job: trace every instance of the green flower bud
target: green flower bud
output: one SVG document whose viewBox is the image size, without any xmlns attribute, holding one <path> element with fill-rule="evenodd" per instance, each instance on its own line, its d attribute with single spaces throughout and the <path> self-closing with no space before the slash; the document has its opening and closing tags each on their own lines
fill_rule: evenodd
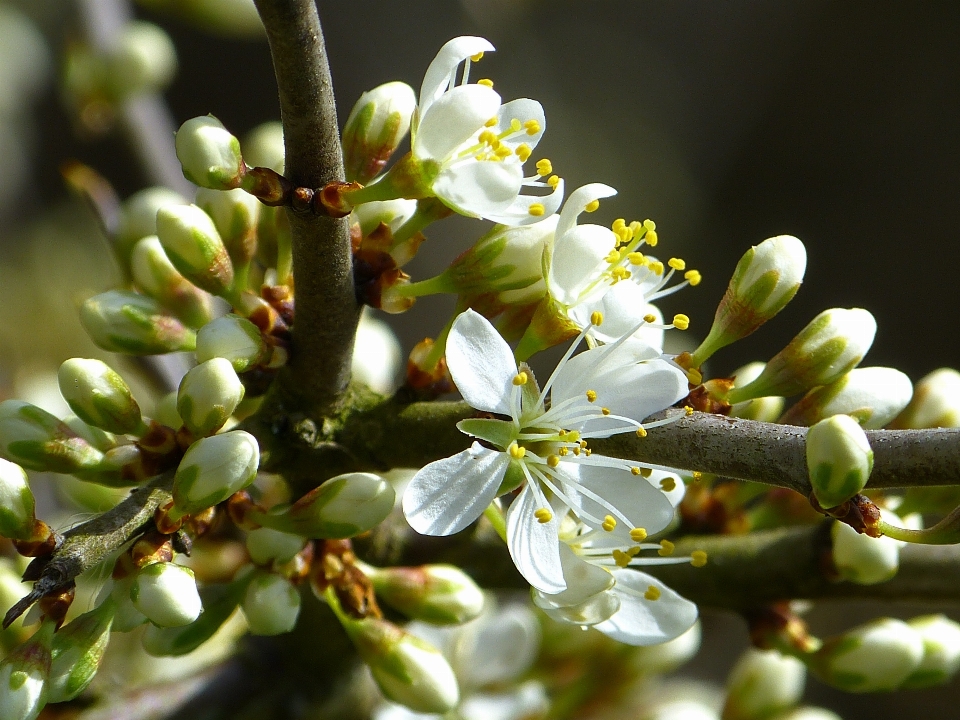
<svg viewBox="0 0 960 720">
<path fill-rule="evenodd" d="M 203 607 L 203 611 L 198 618 L 189 624 L 178 627 L 160 627 L 151 624 L 146 628 L 142 640 L 144 649 L 148 654 L 159 657 L 186 655 L 199 647 L 216 634 L 232 615 L 246 586 L 246 578 L 239 578 L 237 581 L 227 584 L 205 586 L 200 593 Z"/>
<path fill-rule="evenodd" d="M 808 430 L 806 438 L 806 454 L 808 471 L 814 494 L 822 507 L 828 509 L 838 506 L 861 491 L 865 486 L 872 470 L 874 454 L 864 431 L 856 421 L 847 415 L 835 415 L 817 423 Z"/>
<path fill-rule="evenodd" d="M 244 396 L 244 387 L 230 362 L 223 358 L 214 358 L 200 364 L 188 371 L 181 381 L 178 394 L 177 410 L 185 425 L 197 436 L 204 436 L 213 434 L 228 420 Z"/>
<path fill-rule="evenodd" d="M 285 563 L 292 559 L 303 549 L 307 540 L 301 536 L 282 532 L 269 528 L 263 527 L 247 532 L 246 543 L 247 550 L 253 562 L 260 565 L 265 565 L 272 562 Z"/>
<path fill-rule="evenodd" d="M 153 417 L 160 423 L 176 430 L 182 427 L 183 423 L 177 410 L 177 399 L 178 393 L 175 391 L 165 395 L 157 402 Z"/>
<path fill-rule="evenodd" d="M 4 720 L 34 720 L 46 704 L 48 693 L 48 679 L 51 663 L 51 646 L 55 623 L 47 621 L 41 624 L 40 628 L 29 640 L 15 648 L 0 664 L 0 717 Z"/>
<path fill-rule="evenodd" d="M 868 311 L 861 309 L 835 309 L 821 313 L 782 350 L 767 363 L 762 373 L 752 383 L 737 387 L 730 393 L 728 399 L 732 403 L 763 396 L 776 395 L 791 396 L 820 385 L 828 385 L 857 366 L 872 344 L 876 330 L 876 321 Z"/>
<path fill-rule="evenodd" d="M 28 469 L 42 471 L 71 474 L 79 470 L 96 468 L 103 459 L 102 453 L 89 444 L 53 415 L 31 404 L 16 400 L 7 400 L 0 403 L 0 455 Z"/>
<path fill-rule="evenodd" d="M 275 574 L 258 572 L 251 579 L 241 603 L 242 608 L 252 634 L 257 635 L 277 635 L 293 630 L 299 614 L 301 598 L 295 586 L 285 578 Z"/>
<path fill-rule="evenodd" d="M 72 700 L 80 694 L 92 681 L 98 670 L 108 643 L 116 605 L 113 600 L 109 599 L 93 610 L 77 617 L 58 631 L 53 639 L 48 701 L 54 703 Z"/>
<path fill-rule="evenodd" d="M 140 569 L 133 581 L 130 590 L 130 597 L 134 605 L 148 620 L 161 627 L 177 627 L 187 625 L 198 618 L 203 608 L 196 584 L 193 571 L 188 568 L 169 562 L 157 562 Z"/>
<path fill-rule="evenodd" d="M 883 367 L 855 368 L 829 385 L 813 389 L 783 415 L 780 422 L 786 424 L 808 426 L 828 417 L 841 414 L 850 416 L 867 429 L 878 429 L 884 427 L 906 407 L 912 395 L 912 384 L 905 374 L 896 369 Z"/>
<path fill-rule="evenodd" d="M 730 416 L 764 422 L 776 422 L 781 415 L 785 404 L 785 399 L 780 396 L 768 396 L 754 399 L 735 404 L 731 407 Z M 764 362 L 754 362 L 741 367 L 732 374 L 737 385 L 746 385 L 758 377 L 766 366 Z"/>
<path fill-rule="evenodd" d="M 72 358 L 61 364 L 58 373 L 60 392 L 71 408 L 84 422 L 112 433 L 121 434 L 134 433 L 144 428 L 140 408 L 122 377 L 100 360 L 92 359 Z"/>
<path fill-rule="evenodd" d="M 940 614 L 915 617 L 906 623 L 922 637 L 924 653 L 919 665 L 900 687 L 907 689 L 921 688 L 946 683 L 960 668 L 960 624 Z"/>
<path fill-rule="evenodd" d="M 450 565 L 425 565 L 418 567 L 369 568 L 368 576 L 372 582 L 379 598 L 408 617 L 438 625 L 462 624 L 478 616 L 483 608 L 484 600 L 483 593 L 473 580 L 457 567 Z"/>
<path fill-rule="evenodd" d="M 723 298 L 716 312 L 714 322 L 707 337 L 694 354 L 694 363 L 697 367 L 718 350 L 750 334 L 778 313 L 795 295 L 803 279 L 806 266 L 806 252 L 802 242 L 793 236 L 778 236 L 767 240 L 747 251 L 739 261 Z"/>
<path fill-rule="evenodd" d="M 184 177 L 198 186 L 219 190 L 226 190 L 238 187 L 246 171 L 246 167 L 241 153 L 239 141 L 212 115 L 201 117 L 195 117 L 183 123 L 176 134 L 175 143 L 177 156 L 181 164 Z"/>
<path fill-rule="evenodd" d="M 728 694 L 723 713 L 724 720 L 762 720 L 777 712 L 782 711 L 796 704 L 802 698 L 806 676 L 806 667 L 797 659 L 783 655 L 775 650 L 759 650 L 750 648 L 741 657 L 728 676 L 727 683 Z"/>
<path fill-rule="evenodd" d="M 308 493 L 291 506 L 278 513 L 252 513 L 250 519 L 266 527 L 311 538 L 350 538 L 367 531 L 384 520 L 393 508 L 395 501 L 395 492 L 392 486 L 380 477 L 370 473 L 349 473 L 332 478 Z"/>
<path fill-rule="evenodd" d="M 892 423 L 890 427 L 913 429 L 960 427 L 960 373 L 951 368 L 940 368 L 930 373 L 917 382 L 911 402 Z"/>
<path fill-rule="evenodd" d="M 173 485 L 174 513 L 182 515 L 194 513 L 217 504 L 248 485 L 255 479 L 259 463 L 259 449 L 256 439 L 245 431 L 234 430 L 229 432 L 201 439 L 191 445 L 185 454 L 176 472 Z"/>
<path fill-rule="evenodd" d="M 233 264 L 211 217 L 195 205 L 174 205 L 161 208 L 157 214 L 157 235 L 172 264 L 191 282 L 200 288 L 216 295 L 229 293 L 234 279 Z"/>
<path fill-rule="evenodd" d="M 212 298 L 209 294 L 193 285 L 172 265 L 157 236 L 149 236 L 142 239 L 134 246 L 130 261 L 132 277 L 138 288 L 144 293 L 155 299 L 190 327 L 200 328 L 213 319 L 214 313 Z"/>
<path fill-rule="evenodd" d="M 69 415 L 63 419 L 63 423 L 66 425 L 74 432 L 100 451 L 105 452 L 116 447 L 118 443 L 116 436 L 100 428 L 92 426 L 74 415 Z"/>
<path fill-rule="evenodd" d="M 0 536 L 12 539 L 29 541 L 33 538 L 36 522 L 34 497 L 27 481 L 27 475 L 19 465 L 0 459 Z"/>
<path fill-rule="evenodd" d="M 835 522 L 831 528 L 832 544 L 832 558 L 836 569 L 841 578 L 863 585 L 877 584 L 888 580 L 895 576 L 899 568 L 899 552 L 904 543 L 886 536 L 875 538 L 859 533 L 851 527 L 841 522 Z M 903 523 L 895 514 L 887 510 L 881 510 L 881 516 L 885 521 L 902 527 Z"/>
<path fill-rule="evenodd" d="M 363 93 L 353 108 L 345 124 L 342 136 L 346 180 L 367 184 L 381 172 L 390 158 L 409 131 L 412 116 L 417 106 L 416 95 L 410 86 L 401 82 L 390 82 Z"/>
<path fill-rule="evenodd" d="M 162 308 L 155 300 L 136 293 L 116 290 L 100 294 L 85 301 L 80 312 L 81 323 L 94 342 L 104 350 L 135 355 L 145 355 L 194 350 L 196 337 L 195 333 L 173 317 L 164 313 Z"/>
<path fill-rule="evenodd" d="M 257 247 L 257 229 L 260 211 L 262 205 L 258 199 L 241 189 L 224 191 L 201 188 L 197 191 L 196 204 L 211 217 L 234 264 L 240 265 L 248 263 L 255 255 Z"/>
<path fill-rule="evenodd" d="M 280 174 L 284 172 L 285 149 L 282 124 L 276 121 L 272 121 L 261 124 L 249 132 L 242 143 L 243 153 L 250 165 L 270 168 Z"/>
<path fill-rule="evenodd" d="M 116 94 L 123 97 L 145 92 L 162 90 L 172 81 L 177 69 L 176 49 L 169 35 L 160 27 L 149 22 L 136 21 L 126 24 L 120 32 L 116 46 L 108 58 L 107 70 L 110 83 Z"/>
<path fill-rule="evenodd" d="M 214 358 L 225 358 L 230 362 L 237 373 L 243 372 L 269 359 L 270 351 L 259 329 L 251 321 L 236 315 L 230 314 L 217 319 L 201 328 L 197 337 L 197 348 L 196 353 L 198 362 L 205 362 Z"/>
<path fill-rule="evenodd" d="M 811 668 L 827 683 L 839 689 L 851 692 L 874 692 L 896 690 L 919 666 L 924 654 L 922 637 L 918 632 L 902 621 L 890 618 L 882 618 L 856 628 L 829 640 L 813 657 Z"/>
<path fill-rule="evenodd" d="M 167 205 L 188 204 L 187 200 L 176 192 L 165 187 L 152 187 L 137 192 L 125 201 L 121 206 L 116 248 L 123 267 L 129 266 L 131 251 L 138 240 L 156 234 L 156 216 L 159 209 Z"/>
<path fill-rule="evenodd" d="M 404 362 L 401 346 L 390 326 L 364 312 L 361 317 L 357 330 L 352 358 L 351 373 L 354 380 L 366 385 L 378 393 L 385 394 L 393 393 L 397 386 L 397 379 Z"/>
</svg>

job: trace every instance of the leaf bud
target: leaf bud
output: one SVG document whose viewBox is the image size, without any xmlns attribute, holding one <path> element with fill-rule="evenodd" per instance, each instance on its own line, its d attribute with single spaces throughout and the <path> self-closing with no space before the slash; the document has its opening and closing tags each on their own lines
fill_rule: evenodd
<svg viewBox="0 0 960 720">
<path fill-rule="evenodd" d="M 193 328 L 201 327 L 213 319 L 214 313 L 212 298 L 209 294 L 192 284 L 171 263 L 157 236 L 151 235 L 139 240 L 133 249 L 130 261 L 132 278 L 140 290 L 156 300 L 175 315 L 187 325 Z"/>
<path fill-rule="evenodd" d="M 889 691 L 897 689 L 919 666 L 924 654 L 922 637 L 918 632 L 902 621 L 891 618 L 880 618 L 828 640 L 813 656 L 811 667 L 825 682 L 839 689 L 849 692 L 868 692 Z"/>
<path fill-rule="evenodd" d="M 371 316 L 369 312 L 364 312 L 361 316 L 357 331 L 352 358 L 351 372 L 353 379 L 368 386 L 376 392 L 386 394 L 393 392 L 397 386 L 397 378 L 403 363 L 402 349 L 396 336 L 388 324 Z"/>
<path fill-rule="evenodd" d="M 25 471 L 15 463 L 0 459 L 0 536 L 11 539 L 28 541 L 34 539 L 34 532 L 36 528 L 35 499 L 28 483 Z"/>
<path fill-rule="evenodd" d="M 230 291 L 234 277 L 233 265 L 217 229 L 209 215 L 195 205 L 174 205 L 161 208 L 157 214 L 157 236 L 172 264 L 189 280 L 198 287 L 216 295 L 224 295 Z"/>
<path fill-rule="evenodd" d="M 198 618 L 203 608 L 192 569 L 169 562 L 157 562 L 140 569 L 134 579 L 130 588 L 130 597 L 135 607 L 151 622 L 161 627 L 177 627 L 187 625 Z"/>
<path fill-rule="evenodd" d="M 133 292 L 114 290 L 90 298 L 83 303 L 80 312 L 81 323 L 95 344 L 107 351 L 137 355 L 145 355 L 194 350 L 196 334 L 175 318 L 165 313 L 163 309 L 155 300 Z"/>
<path fill-rule="evenodd" d="M 412 116 L 417 106 L 416 95 L 410 86 L 401 82 L 389 82 L 363 93 L 351 111 L 345 124 L 342 136 L 346 180 L 367 184 L 379 174 L 409 131 Z"/>
<path fill-rule="evenodd" d="M 229 360 L 222 358 L 213 358 L 196 366 L 186 373 L 179 385 L 177 410 L 186 427 L 196 435 L 201 437 L 213 434 L 228 420 L 244 396 L 244 387 Z"/>
<path fill-rule="evenodd" d="M 103 458 L 103 454 L 79 436 L 55 416 L 31 404 L 12 399 L 0 402 L 0 455 L 28 469 L 69 474 L 79 470 L 96 468 Z"/>
<path fill-rule="evenodd" d="M 249 263 L 256 253 L 257 245 L 257 229 L 260 211 L 263 206 L 257 198 L 241 189 L 224 191 L 199 188 L 196 197 L 196 204 L 211 217 L 234 264 L 239 265 Z"/>
<path fill-rule="evenodd" d="M 60 365 L 58 379 L 61 394 L 78 417 L 88 424 L 116 434 L 134 433 L 144 428 L 140 408 L 123 378 L 105 363 L 95 359 L 71 358 Z"/>
<path fill-rule="evenodd" d="M 384 520 L 394 507 L 395 491 L 387 481 L 375 474 L 356 472 L 333 477 L 309 492 L 292 505 L 280 512 L 268 513 L 251 513 L 251 520 L 264 526 L 309 538 L 350 538 L 365 532 Z"/>
<path fill-rule="evenodd" d="M 35 634 L 28 640 L 15 648 L 0 663 L 0 717 L 4 720 L 34 720 L 47 703 L 48 689 L 48 680 L 51 663 L 51 646 L 55 624 L 51 621 L 43 622 Z"/>
<path fill-rule="evenodd" d="M 899 552 L 904 542 L 885 536 L 876 538 L 860 533 L 845 523 L 835 522 L 831 529 L 833 563 L 840 577 L 846 580 L 863 585 L 877 584 L 888 580 L 895 576 L 899 568 Z M 900 526 L 904 523 L 891 511 L 882 508 L 881 516 L 886 522 Z"/>
<path fill-rule="evenodd" d="M 891 424 L 892 428 L 919 429 L 960 427 L 960 373 L 951 368 L 940 368 L 923 377 L 916 385 L 913 396 L 909 404 Z"/>
<path fill-rule="evenodd" d="M 163 29 L 152 23 L 141 21 L 134 21 L 126 24 L 120 31 L 116 46 L 110 54 L 107 67 L 110 83 L 117 95 L 123 97 L 145 92 L 162 90 L 172 81 L 177 69 L 176 49 L 170 37 Z"/>
<path fill-rule="evenodd" d="M 241 152 L 239 141 L 224 126 L 217 118 L 209 115 L 190 119 L 183 123 L 176 134 L 175 141 L 176 153 L 181 164 L 184 177 L 198 186 L 218 190 L 226 190 L 238 187 L 246 171 L 246 167 Z"/>
<path fill-rule="evenodd" d="M 709 334 L 693 355 L 694 367 L 698 367 L 718 350 L 750 334 L 782 310 L 796 293 L 802 282 L 806 267 L 806 253 L 803 243 L 793 236 L 779 236 L 768 239 L 747 251 L 740 259 L 718 308 Z"/>
<path fill-rule="evenodd" d="M 262 527 L 247 532 L 246 546 L 251 559 L 255 564 L 264 565 L 273 562 L 284 563 L 293 559 L 304 547 L 307 539 L 298 535 L 282 532 L 266 527 Z"/>
<path fill-rule="evenodd" d="M 198 334 L 196 354 L 198 362 L 205 362 L 214 358 L 225 358 L 231 363 L 235 371 L 241 373 L 269 359 L 270 351 L 259 329 L 251 321 L 236 315 L 228 314 L 213 321 L 201 328 Z"/>
<path fill-rule="evenodd" d="M 945 683 L 960 669 L 960 624 L 941 614 L 932 614 L 913 618 L 906 623 L 922 637 L 924 653 L 919 665 L 900 687 L 907 689 L 922 688 Z"/>
<path fill-rule="evenodd" d="M 246 135 L 242 144 L 244 156 L 251 166 L 268 167 L 281 175 L 284 171 L 285 150 L 282 123 L 275 121 L 270 121 L 257 126 Z"/>
<path fill-rule="evenodd" d="M 816 386 L 829 385 L 857 366 L 872 344 L 876 330 L 876 322 L 871 313 L 861 308 L 847 309 L 834 308 L 821 313 L 815 318 L 776 355 L 766 365 L 762 373 L 753 382 L 733 389 L 728 398 L 732 404 L 757 397 L 775 395 L 792 396 Z"/>
<path fill-rule="evenodd" d="M 834 415 L 819 422 L 808 430 L 806 437 L 806 457 L 809 476 L 814 493 L 821 506 L 826 509 L 835 507 L 850 499 L 864 488 L 872 471 L 874 454 L 864 431 L 856 420 L 846 415 Z"/>
<path fill-rule="evenodd" d="M 252 634 L 265 636 L 282 634 L 293 630 L 299 614 L 301 598 L 295 586 L 287 579 L 272 573 L 257 572 L 250 580 L 241 603 L 242 608 Z"/>
<path fill-rule="evenodd" d="M 59 630 L 53 638 L 48 701 L 52 703 L 69 701 L 78 696 L 92 681 L 98 670 L 108 643 L 116 605 L 112 599 L 108 599 L 97 608 L 77 617 Z"/>
<path fill-rule="evenodd" d="M 760 650 L 750 647 L 739 659 L 727 679 L 727 697 L 723 712 L 723 720 L 762 720 L 777 712 L 788 709 L 797 703 L 803 695 L 806 676 L 806 668 L 803 663 L 795 658 L 783 655 L 775 650 Z"/>
<path fill-rule="evenodd" d="M 784 414 L 779 421 L 784 424 L 810 426 L 827 417 L 841 414 L 850 416 L 866 429 L 878 429 L 884 427 L 906 407 L 913 393 L 912 383 L 905 374 L 896 369 L 883 367 L 855 368 L 829 385 L 814 388 Z"/>
<path fill-rule="evenodd" d="M 121 205 L 117 238 L 117 251 L 124 268 L 129 265 L 131 251 L 136 243 L 142 238 L 156 234 L 156 220 L 157 212 L 161 207 L 178 204 L 189 204 L 186 199 L 174 191 L 162 186 L 143 189 L 130 197 Z"/>
<path fill-rule="evenodd" d="M 259 449 L 256 439 L 245 431 L 236 430 L 200 439 L 192 444 L 186 452 L 177 469 L 174 480 L 173 491 L 174 506 L 171 515 L 173 519 L 179 516 L 194 513 L 217 504 L 248 485 L 255 479 L 259 462 Z"/>
<path fill-rule="evenodd" d="M 732 405 L 730 415 L 734 417 L 764 422 L 776 422 L 781 415 L 785 404 L 785 399 L 781 396 L 767 396 L 745 401 Z M 764 362 L 752 362 L 736 370 L 732 375 L 737 385 L 746 385 L 760 375 L 765 366 Z"/>
<path fill-rule="evenodd" d="M 413 567 L 370 568 L 368 575 L 380 599 L 408 617 L 437 625 L 461 624 L 478 616 L 483 608 L 484 600 L 483 593 L 473 580 L 460 569 L 452 565 L 439 564 Z"/>
</svg>

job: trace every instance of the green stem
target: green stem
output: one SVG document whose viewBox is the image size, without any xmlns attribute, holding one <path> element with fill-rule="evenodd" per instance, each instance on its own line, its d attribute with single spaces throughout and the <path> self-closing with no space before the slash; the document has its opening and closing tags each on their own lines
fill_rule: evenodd
<svg viewBox="0 0 960 720">
<path fill-rule="evenodd" d="M 505 517 L 499 504 L 496 500 L 484 510 L 484 515 L 503 542 L 507 544 L 507 539 Z"/>
<path fill-rule="evenodd" d="M 952 545 L 960 543 L 960 507 L 958 507 L 936 524 L 926 529 L 916 530 L 898 527 L 880 519 L 878 529 L 886 536 L 909 543 L 929 545 Z"/>
<path fill-rule="evenodd" d="M 404 285 L 398 285 L 392 288 L 390 292 L 399 297 L 416 298 L 436 294 L 453 294 L 457 292 L 456 288 L 450 280 L 446 272 L 443 272 L 436 276 L 431 278 Z"/>
</svg>

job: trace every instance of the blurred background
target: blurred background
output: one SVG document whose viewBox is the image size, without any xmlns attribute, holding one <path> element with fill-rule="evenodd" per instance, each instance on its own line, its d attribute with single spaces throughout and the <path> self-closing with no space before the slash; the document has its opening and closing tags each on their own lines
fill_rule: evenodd
<svg viewBox="0 0 960 720">
<path fill-rule="evenodd" d="M 320 2 L 342 122 L 360 92 L 394 79 L 419 87 L 422 73 L 441 45 L 456 34 L 483 34 L 498 48 L 475 71 L 492 79 L 503 98 L 532 97 L 544 104 L 549 127 L 536 155 L 549 157 L 569 189 L 600 180 L 620 190 L 591 220 L 607 224 L 616 218 L 656 220 L 662 257 L 679 256 L 704 274 L 702 285 L 669 298 L 664 313 L 685 312 L 692 318 L 691 334 L 704 333 L 741 252 L 771 235 L 793 234 L 805 241 L 810 259 L 803 289 L 777 322 L 715 358 L 712 371 L 721 374 L 774 353 L 815 314 L 829 307 L 865 307 L 876 315 L 880 329 L 866 364 L 895 366 L 916 379 L 939 366 L 958 366 L 958 341 L 942 310 L 956 303 L 960 191 L 960 5 L 952 0 L 922 2 L 797 0 L 453 0 Z M 59 171 L 72 158 L 98 169 L 124 198 L 150 182 L 121 133 L 93 132 L 70 111 L 60 86 L 64 48 L 85 34 L 73 4 L 59 0 L 0 0 L 0 394 L 27 393 L 69 356 L 98 354 L 83 334 L 75 313 L 78 301 L 115 283 L 117 276 L 91 213 L 67 190 Z M 185 3 L 152 1 L 134 8 L 135 15 L 161 24 L 175 41 L 179 70 L 164 96 L 176 125 L 191 116 L 214 113 L 238 136 L 280 115 L 268 50 L 254 22 L 237 21 L 213 34 L 167 10 Z M 810 680 L 806 699 L 851 718 L 938 717 L 954 717 L 960 685 L 884 697 L 843 695 Z M 742 621 L 706 613 L 704 650 L 684 674 L 720 682 L 747 640 Z M 407 270 L 418 280 L 434 275 L 477 238 L 476 224 L 453 220 L 428 230 L 428 243 Z M 910 617 L 929 608 L 850 604 L 818 606 L 809 617 L 816 634 L 827 634 L 881 614 Z M 406 349 L 441 326 L 453 304 L 431 298 L 391 321 Z"/>
</svg>

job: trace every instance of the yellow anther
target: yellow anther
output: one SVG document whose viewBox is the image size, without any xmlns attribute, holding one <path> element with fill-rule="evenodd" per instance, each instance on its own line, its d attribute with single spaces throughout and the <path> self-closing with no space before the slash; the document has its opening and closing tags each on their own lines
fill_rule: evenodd
<svg viewBox="0 0 960 720">
<path fill-rule="evenodd" d="M 695 385 L 699 385 L 702 383 L 703 377 L 701 372 L 695 369 L 691 369 L 687 371 L 687 376 L 689 383 Z"/>
<path fill-rule="evenodd" d="M 521 371 L 514 377 L 512 383 L 516 386 L 521 386 L 525 385 L 528 381 L 528 376 L 526 372 Z"/>
<path fill-rule="evenodd" d="M 605 407 L 602 407 L 601 410 L 602 414 L 605 416 L 609 415 L 610 413 L 610 409 Z"/>
<path fill-rule="evenodd" d="M 632 236 L 635 237 L 638 235 L 643 227 L 639 221 L 632 221 L 629 226 Z"/>
<path fill-rule="evenodd" d="M 596 326 L 602 325 L 604 320 L 604 314 L 600 311 L 593 311 L 590 317 L 591 323 Z"/>
<path fill-rule="evenodd" d="M 581 449 L 579 445 L 573 447 L 573 452 L 575 456 L 579 456 L 581 452 Z"/>
<path fill-rule="evenodd" d="M 491 130 L 486 130 L 481 132 L 478 138 L 479 142 L 484 144 L 491 145 L 491 146 L 500 142 L 496 136 Z"/>
<path fill-rule="evenodd" d="M 673 323 L 674 327 L 681 330 L 685 330 L 689 328 L 690 321 L 689 317 L 684 314 L 678 314 L 674 316 Z"/>
<path fill-rule="evenodd" d="M 660 486 L 665 492 L 672 492 L 676 487 L 676 482 L 674 478 L 668 477 L 661 479 Z"/>
<path fill-rule="evenodd" d="M 535 511 L 534 515 L 538 522 L 542 524 L 549 523 L 553 517 L 552 513 L 549 509 L 545 508 L 540 508 Z"/>
<path fill-rule="evenodd" d="M 632 467 L 631 469 L 631 473 L 635 476 L 639 476 L 641 471 L 639 467 Z"/>
<path fill-rule="evenodd" d="M 489 88 L 492 88 L 494 84 L 492 80 L 487 78 L 477 80 L 477 84 L 480 85 L 485 86 Z"/>
<path fill-rule="evenodd" d="M 620 253 L 615 249 L 613 249 L 604 258 L 607 263 L 614 264 L 620 261 Z"/>
<path fill-rule="evenodd" d="M 653 220 L 649 219 L 645 219 L 642 224 L 644 228 L 648 231 L 656 231 L 656 224 Z"/>
<path fill-rule="evenodd" d="M 701 471 L 693 471 L 692 476 L 693 480 L 698 481 L 702 480 L 703 474 Z"/>
<path fill-rule="evenodd" d="M 513 154 L 513 150 L 509 147 L 501 144 L 495 149 L 495 153 L 498 158 L 504 159 L 511 156 Z"/>
<path fill-rule="evenodd" d="M 684 411 L 687 417 L 691 417 L 694 413 L 694 409 L 690 406 L 684 406 Z"/>
<path fill-rule="evenodd" d="M 585 456 L 590 457 L 592 454 L 592 449 L 586 448 L 584 448 L 584 450 Z"/>
<path fill-rule="evenodd" d="M 580 435 L 579 431 L 566 431 L 564 435 L 565 439 L 570 442 L 578 442 L 580 439 Z"/>
<path fill-rule="evenodd" d="M 541 131 L 541 126 L 537 120 L 531 119 L 526 121 L 523 125 L 528 135 L 534 136 Z"/>
<path fill-rule="evenodd" d="M 516 154 L 519 159 L 524 162 L 531 156 L 532 150 L 530 146 L 525 143 L 521 143 L 516 149 Z"/>
<path fill-rule="evenodd" d="M 556 455 L 549 455 L 547 459 L 547 465 L 552 468 L 556 468 L 560 462 L 560 458 Z"/>
<path fill-rule="evenodd" d="M 691 553 L 691 564 L 695 567 L 702 567 L 706 565 L 708 558 L 707 552 L 700 550 L 696 550 Z"/>
<path fill-rule="evenodd" d="M 702 281 L 702 277 L 699 271 L 695 270 L 689 270 L 684 274 L 684 278 L 688 281 L 691 286 L 696 286 Z"/>
<path fill-rule="evenodd" d="M 642 468 L 640 469 L 640 473 L 644 478 L 648 478 L 652 475 L 652 471 L 653 472 L 651 468 Z"/>
<path fill-rule="evenodd" d="M 645 428 L 641 427 L 638 427 L 636 431 L 637 436 L 643 438 L 645 438 L 648 434 Z"/>
<path fill-rule="evenodd" d="M 550 187 L 555 189 L 559 185 L 560 181 L 560 177 L 556 175 L 552 175 L 548 178 L 547 183 Z"/>
<path fill-rule="evenodd" d="M 532 203 L 528 209 L 529 214 L 534 217 L 539 217 L 545 214 L 545 206 L 541 203 Z"/>
<path fill-rule="evenodd" d="M 470 57 L 471 61 L 475 62 L 479 62 L 483 57 L 485 52 L 481 51 L 476 54 Z"/>
<path fill-rule="evenodd" d="M 632 558 L 637 556 L 641 551 L 643 549 L 638 546 L 634 546 L 629 548 L 625 551 L 628 556 Z"/>
<path fill-rule="evenodd" d="M 591 213 L 597 210 L 600 204 L 599 199 L 595 199 L 587 204 L 584 209 L 585 212 Z"/>
<path fill-rule="evenodd" d="M 649 314 L 644 315 L 643 320 L 648 323 L 655 323 L 658 318 L 653 314 Z"/>
<path fill-rule="evenodd" d="M 660 541 L 660 547 L 657 551 L 659 555 L 664 557 L 672 555 L 675 549 L 675 544 L 665 539 Z"/>
<path fill-rule="evenodd" d="M 662 262 L 658 261 L 651 261 L 647 264 L 650 270 L 657 275 L 662 275 L 664 272 L 664 266 Z"/>
<path fill-rule="evenodd" d="M 619 218 L 614 220 L 611 226 L 611 228 L 614 232 L 619 234 L 622 230 L 626 228 L 625 218 Z"/>
<path fill-rule="evenodd" d="M 498 119 L 497 117 L 492 117 L 484 123 L 484 126 L 490 128 L 488 127 L 493 127 L 497 125 Z"/>
<path fill-rule="evenodd" d="M 617 525 L 617 521 L 614 517 L 610 515 L 606 515 L 601 525 L 604 531 L 611 532 L 615 529 Z"/>
<path fill-rule="evenodd" d="M 658 243 L 658 235 L 655 230 L 648 230 L 644 237 L 645 242 L 651 247 L 655 247 Z"/>
<path fill-rule="evenodd" d="M 623 568 L 627 567 L 629 565 L 631 558 L 628 554 L 623 551 L 618 549 L 614 549 L 611 554 L 617 566 Z"/>
<path fill-rule="evenodd" d="M 518 118 L 511 119 L 509 127 L 511 131 L 515 133 L 520 131 L 523 126 Z"/>
<path fill-rule="evenodd" d="M 627 279 L 632 276 L 629 270 L 622 266 L 618 266 L 611 268 L 611 274 L 614 278 L 614 282 Z"/>
<path fill-rule="evenodd" d="M 566 447 L 563 447 L 559 448 L 558 453 L 561 457 L 568 455 L 569 451 L 570 450 Z"/>
<path fill-rule="evenodd" d="M 537 161 L 536 166 L 539 176 L 545 176 L 550 175 L 553 171 L 552 162 L 548 159 L 545 158 Z"/>
<path fill-rule="evenodd" d="M 508 451 L 510 455 L 513 459 L 522 459 L 525 455 L 526 449 L 520 446 L 515 442 L 509 446 Z"/>
<path fill-rule="evenodd" d="M 646 265 L 647 261 L 645 257 L 642 253 L 638 252 L 630 252 L 627 256 L 628 261 L 633 265 L 640 266 Z"/>
<path fill-rule="evenodd" d="M 650 585 L 647 590 L 644 594 L 644 598 L 650 601 L 654 601 L 658 600 L 661 596 L 661 592 L 656 586 Z"/>
<path fill-rule="evenodd" d="M 647 538 L 648 534 L 645 528 L 639 527 L 631 529 L 630 534 L 631 540 L 635 542 L 641 542 Z"/>
<path fill-rule="evenodd" d="M 671 258 L 668 262 L 669 267 L 675 270 L 680 271 L 685 270 L 685 261 L 679 258 Z"/>
<path fill-rule="evenodd" d="M 617 231 L 614 231 L 618 238 L 620 244 L 628 244 L 632 239 L 632 234 L 628 228 L 623 228 Z"/>
<path fill-rule="evenodd" d="M 585 394 L 587 399 L 591 403 L 596 401 L 597 397 L 597 392 L 591 389 L 588 389 Z"/>
</svg>

